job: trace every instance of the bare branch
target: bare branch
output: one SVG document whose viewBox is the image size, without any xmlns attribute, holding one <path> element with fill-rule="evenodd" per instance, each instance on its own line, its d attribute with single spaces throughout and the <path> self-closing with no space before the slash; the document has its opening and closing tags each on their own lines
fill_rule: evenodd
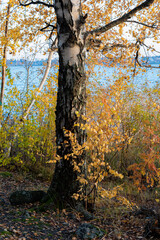
<svg viewBox="0 0 160 240">
<path fill-rule="evenodd" d="M 99 39 L 95 39 L 91 38 L 89 40 L 88 38 L 86 42 L 86 46 L 87 50 L 89 48 L 99 48 L 102 43 L 103 42 Z"/>
<path fill-rule="evenodd" d="M 134 77 L 135 77 L 137 64 L 138 64 L 138 60 L 140 47 L 140 42 L 139 39 L 136 43 L 137 50 L 136 53 L 134 65 L 133 76 Z"/>
<path fill-rule="evenodd" d="M 159 66 L 148 65 L 146 64 L 141 64 L 138 57 L 137 57 L 136 61 L 137 63 L 140 67 L 151 68 L 160 68 L 160 64 Z"/>
<path fill-rule="evenodd" d="M 140 22 L 133 20 L 127 20 L 126 22 L 139 24 L 145 26 L 146 27 L 153 28 L 159 30 L 160 28 L 157 27 L 159 26 L 154 25 L 156 24 L 150 25 Z"/>
<path fill-rule="evenodd" d="M 25 112 L 23 118 L 20 119 L 20 121 L 22 121 L 26 119 L 27 118 L 30 111 L 36 100 L 36 98 L 41 90 L 42 90 L 44 84 L 48 76 L 50 68 L 51 68 L 51 63 L 53 52 L 53 50 L 50 50 L 48 58 L 47 63 L 46 69 L 42 80 L 39 86 L 38 90 L 35 94 L 35 95 L 28 108 Z"/>
<path fill-rule="evenodd" d="M 20 5 L 23 6 L 27 6 L 32 5 L 41 4 L 48 7 L 53 7 L 54 9 L 54 4 L 50 4 L 42 1 L 36 0 L 38 1 L 31 0 L 29 3 L 28 0 L 24 2 L 26 3 L 23 3 L 19 0 Z"/>
<path fill-rule="evenodd" d="M 152 47 L 145 44 L 146 43 L 141 42 L 141 45 L 145 46 L 147 49 L 152 50 L 155 52 L 160 53 L 160 51 L 159 51 Z"/>
<path fill-rule="evenodd" d="M 58 37 L 56 37 L 52 43 L 51 46 L 51 51 L 54 51 L 58 49 L 57 45 L 58 43 Z"/>
<path fill-rule="evenodd" d="M 103 49 L 102 50 L 102 51 L 106 51 L 111 50 L 114 48 L 130 48 L 135 46 L 135 43 L 133 43 L 126 45 L 128 44 L 118 43 L 113 43 L 109 44 L 104 45 Z M 104 41 L 102 41 L 99 39 L 97 39 L 89 38 L 86 43 L 86 48 L 88 49 L 95 48 L 99 48 L 103 42 Z"/>
<path fill-rule="evenodd" d="M 46 31 L 47 28 L 51 27 L 53 29 L 48 31 L 52 31 L 57 28 L 57 27 L 49 23 L 45 22 L 46 26 L 40 29 L 40 31 Z"/>
<path fill-rule="evenodd" d="M 134 76 L 135 76 L 136 65 L 137 63 L 140 67 L 149 68 L 160 68 L 160 64 L 159 66 L 155 66 L 147 64 L 140 63 L 139 58 L 139 54 L 140 46 L 144 46 L 143 45 L 147 47 L 146 45 L 139 40 L 138 40 L 136 44 L 137 45 L 137 49 L 135 59 L 135 63 Z"/>
<path fill-rule="evenodd" d="M 135 47 L 135 44 L 133 43 L 127 45 L 123 44 L 121 44 L 117 43 L 118 44 L 114 43 L 116 44 L 109 45 L 105 45 L 102 51 L 106 51 L 111 50 L 114 48 L 123 48 L 127 49 L 128 48 Z"/>
<path fill-rule="evenodd" d="M 134 8 L 132 10 L 125 14 L 121 17 L 101 27 L 95 29 L 91 31 L 88 31 L 84 33 L 85 37 L 89 36 L 87 35 L 91 35 L 96 34 L 94 35 L 98 36 L 103 33 L 120 24 L 125 22 L 132 17 L 139 11 L 140 11 L 145 8 L 150 6 L 154 1 L 155 0 L 146 0 L 146 1 Z"/>
</svg>

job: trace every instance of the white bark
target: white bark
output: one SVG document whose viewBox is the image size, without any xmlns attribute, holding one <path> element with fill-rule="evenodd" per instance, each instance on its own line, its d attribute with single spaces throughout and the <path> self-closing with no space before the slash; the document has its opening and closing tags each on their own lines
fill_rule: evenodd
<svg viewBox="0 0 160 240">
<path fill-rule="evenodd" d="M 65 62 L 64 63 L 65 65 L 69 64 L 71 66 L 75 65 L 74 64 L 78 65 L 78 55 L 80 52 L 80 47 L 77 45 L 73 46 L 75 47 L 66 47 L 63 52 L 63 57 Z"/>
<path fill-rule="evenodd" d="M 35 96 L 33 100 L 31 102 L 22 119 L 25 120 L 27 117 L 30 111 L 36 100 L 36 98 L 42 89 L 46 80 L 48 76 L 51 65 L 52 55 L 53 57 L 53 51 L 50 51 L 49 54 L 47 62 L 47 64 L 46 68 L 45 73 L 41 82 L 39 86 L 38 90 L 35 94 Z"/>
</svg>

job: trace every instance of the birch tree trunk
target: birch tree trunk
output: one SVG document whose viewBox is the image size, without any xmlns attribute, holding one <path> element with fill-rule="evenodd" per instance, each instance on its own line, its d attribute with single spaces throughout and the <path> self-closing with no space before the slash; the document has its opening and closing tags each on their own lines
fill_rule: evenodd
<svg viewBox="0 0 160 240">
<path fill-rule="evenodd" d="M 70 142 L 64 134 L 64 129 L 68 130 L 75 133 L 78 143 L 82 145 L 84 143 L 86 136 L 85 131 L 73 125 L 83 122 L 82 118 L 77 118 L 76 112 L 79 112 L 79 116 L 85 115 L 86 101 L 86 78 L 84 68 L 85 55 L 84 40 L 81 33 L 85 19 L 82 15 L 81 10 L 81 0 L 55 0 L 55 8 L 57 19 L 58 48 L 59 58 L 59 66 L 58 89 L 56 113 L 56 131 L 57 153 L 60 157 L 60 161 L 56 165 L 55 171 L 53 177 L 50 187 L 48 191 L 48 196 L 58 203 L 59 206 L 63 205 L 66 201 L 71 201 L 71 195 L 79 190 L 79 183 L 77 180 L 77 173 L 73 170 L 72 159 L 66 160 L 65 155 L 72 152 L 72 147 Z M 76 158 L 77 163 L 80 162 L 84 154 L 82 154 Z M 65 144 L 66 140 L 70 143 Z"/>
</svg>

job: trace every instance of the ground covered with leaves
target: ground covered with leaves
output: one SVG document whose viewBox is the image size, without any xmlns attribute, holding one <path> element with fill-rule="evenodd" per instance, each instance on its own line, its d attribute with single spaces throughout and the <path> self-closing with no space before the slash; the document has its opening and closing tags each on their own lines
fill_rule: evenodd
<svg viewBox="0 0 160 240">
<path fill-rule="evenodd" d="M 84 224 L 89 224 L 97 227 L 97 229 L 101 229 L 103 233 L 93 239 L 106 239 L 110 240 L 122 239 L 127 240 L 144 239 L 159 239 L 158 236 L 149 235 L 150 232 L 155 228 L 158 233 L 159 229 L 159 220 L 153 216 L 155 211 L 158 211 L 159 206 L 159 202 L 152 199 L 139 199 L 139 205 L 142 208 L 128 209 L 118 202 L 116 198 L 109 200 L 104 200 L 97 205 L 93 220 L 87 221 L 80 213 L 73 209 L 66 209 L 61 212 L 50 209 L 50 210 L 43 212 L 38 212 L 34 210 L 38 204 L 28 204 L 21 206 L 12 206 L 9 201 L 9 197 L 12 192 L 18 190 L 42 190 L 47 191 L 50 182 L 45 182 L 41 180 L 35 179 L 29 175 L 23 176 L 25 175 L 14 172 L 7 172 L 3 169 L 0 173 L 0 239 L 18 239 L 20 240 L 43 239 L 47 240 L 70 239 L 74 240 L 79 239 L 86 239 L 82 235 L 78 235 L 77 230 L 82 226 L 90 226 Z M 133 200 L 138 200 L 134 196 Z M 150 209 L 150 213 L 148 209 Z"/>
</svg>

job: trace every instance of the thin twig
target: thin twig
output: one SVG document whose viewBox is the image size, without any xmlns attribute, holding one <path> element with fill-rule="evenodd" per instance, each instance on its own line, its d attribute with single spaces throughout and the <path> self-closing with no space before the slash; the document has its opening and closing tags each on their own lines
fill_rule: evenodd
<svg viewBox="0 0 160 240">
<path fill-rule="evenodd" d="M 26 3 L 23 3 L 19 0 L 19 4 L 22 6 L 36 5 L 40 4 L 48 7 L 53 7 L 54 9 L 55 5 L 53 4 L 51 4 L 44 2 L 38 0 L 36 1 L 31 0 L 30 2 L 26 1 Z"/>
<path fill-rule="evenodd" d="M 126 22 L 130 23 L 134 23 L 145 26 L 145 27 L 152 28 L 159 30 L 160 30 L 160 28 L 157 27 L 159 26 L 157 26 L 153 24 L 154 25 L 149 25 L 144 23 L 133 20 L 127 20 Z"/>
</svg>

